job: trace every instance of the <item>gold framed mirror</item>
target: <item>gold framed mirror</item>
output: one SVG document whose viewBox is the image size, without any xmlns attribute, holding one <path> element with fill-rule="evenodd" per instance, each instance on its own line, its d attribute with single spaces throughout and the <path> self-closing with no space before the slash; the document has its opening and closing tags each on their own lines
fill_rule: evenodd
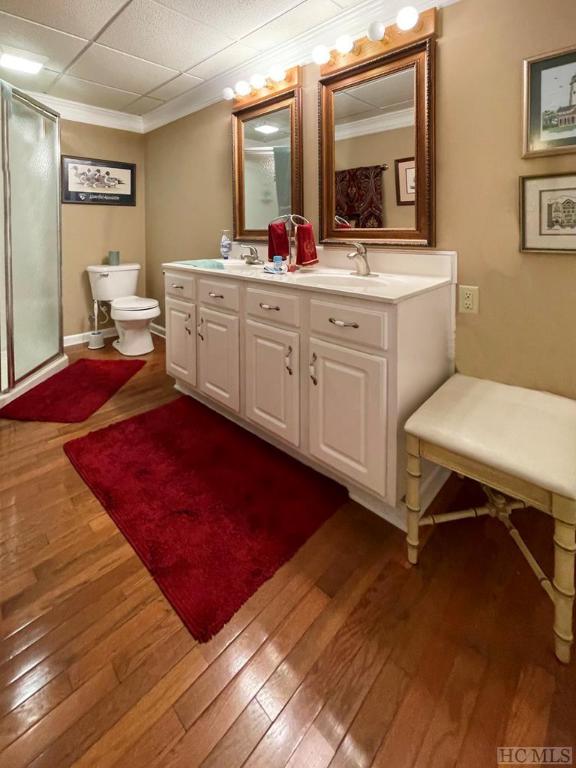
<svg viewBox="0 0 576 768">
<path fill-rule="evenodd" d="M 433 118 L 434 103 L 433 70 L 434 40 L 429 38 L 421 42 L 330 74 L 320 80 L 320 205 L 322 242 L 335 243 L 351 239 L 386 246 L 434 246 L 434 151 Z"/>
<path fill-rule="evenodd" d="M 297 88 L 235 110 L 233 114 L 234 210 L 234 236 L 236 240 L 263 240 L 267 238 L 267 226 L 271 220 L 287 213 L 302 214 L 303 200 L 301 110 L 301 88 Z"/>
</svg>

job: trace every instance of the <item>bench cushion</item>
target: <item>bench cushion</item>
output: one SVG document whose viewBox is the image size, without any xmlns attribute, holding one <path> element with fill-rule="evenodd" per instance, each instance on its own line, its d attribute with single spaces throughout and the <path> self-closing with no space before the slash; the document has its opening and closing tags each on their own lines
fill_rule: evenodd
<svg viewBox="0 0 576 768">
<path fill-rule="evenodd" d="M 452 377 L 408 419 L 405 428 L 407 433 L 463 456 L 527 481 L 545 489 L 571 499 L 576 499 L 576 401 L 555 395 L 456 374 Z"/>
</svg>

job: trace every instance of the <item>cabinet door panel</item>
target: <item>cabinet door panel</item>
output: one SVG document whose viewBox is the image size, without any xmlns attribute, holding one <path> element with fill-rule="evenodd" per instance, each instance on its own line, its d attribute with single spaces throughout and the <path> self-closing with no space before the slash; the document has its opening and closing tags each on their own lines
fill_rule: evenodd
<svg viewBox="0 0 576 768">
<path fill-rule="evenodd" d="M 202 392 L 235 411 L 239 411 L 239 317 L 201 307 L 198 331 L 199 357 L 199 387 Z"/>
<path fill-rule="evenodd" d="M 172 298 L 167 298 L 165 307 L 166 317 L 166 367 L 167 373 L 194 386 L 196 382 L 196 363 L 195 304 Z"/>
<path fill-rule="evenodd" d="M 311 339 L 310 384 L 310 451 L 317 458 L 363 485 L 380 493 L 385 493 L 386 471 L 386 360 L 372 355 Z"/>
<path fill-rule="evenodd" d="M 299 421 L 300 417 L 299 334 L 252 321 L 246 321 L 246 416 L 256 423 L 294 445 L 299 446 Z"/>
</svg>

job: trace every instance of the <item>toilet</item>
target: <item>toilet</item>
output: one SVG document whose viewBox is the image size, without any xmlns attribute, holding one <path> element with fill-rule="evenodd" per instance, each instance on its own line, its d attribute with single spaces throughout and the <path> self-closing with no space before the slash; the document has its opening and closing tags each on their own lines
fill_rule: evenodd
<svg viewBox="0 0 576 768">
<path fill-rule="evenodd" d="M 93 300 L 109 302 L 111 306 L 111 316 L 118 332 L 118 339 L 113 342 L 113 346 L 122 354 L 128 356 L 139 356 L 152 352 L 154 347 L 149 325 L 151 320 L 160 315 L 159 302 L 154 299 L 135 296 L 139 272 L 142 267 L 134 262 L 116 266 L 100 265 L 87 266 L 89 276 Z"/>
</svg>

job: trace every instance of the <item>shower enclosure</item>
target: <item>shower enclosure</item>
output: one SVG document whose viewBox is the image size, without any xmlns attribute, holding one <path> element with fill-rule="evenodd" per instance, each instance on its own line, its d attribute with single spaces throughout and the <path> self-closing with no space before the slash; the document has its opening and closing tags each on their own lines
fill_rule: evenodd
<svg viewBox="0 0 576 768">
<path fill-rule="evenodd" d="M 0 387 L 0 406 L 66 365 L 67 359 L 63 352 L 61 306 L 60 179 L 59 115 L 8 84 L 0 80 Z"/>
</svg>

